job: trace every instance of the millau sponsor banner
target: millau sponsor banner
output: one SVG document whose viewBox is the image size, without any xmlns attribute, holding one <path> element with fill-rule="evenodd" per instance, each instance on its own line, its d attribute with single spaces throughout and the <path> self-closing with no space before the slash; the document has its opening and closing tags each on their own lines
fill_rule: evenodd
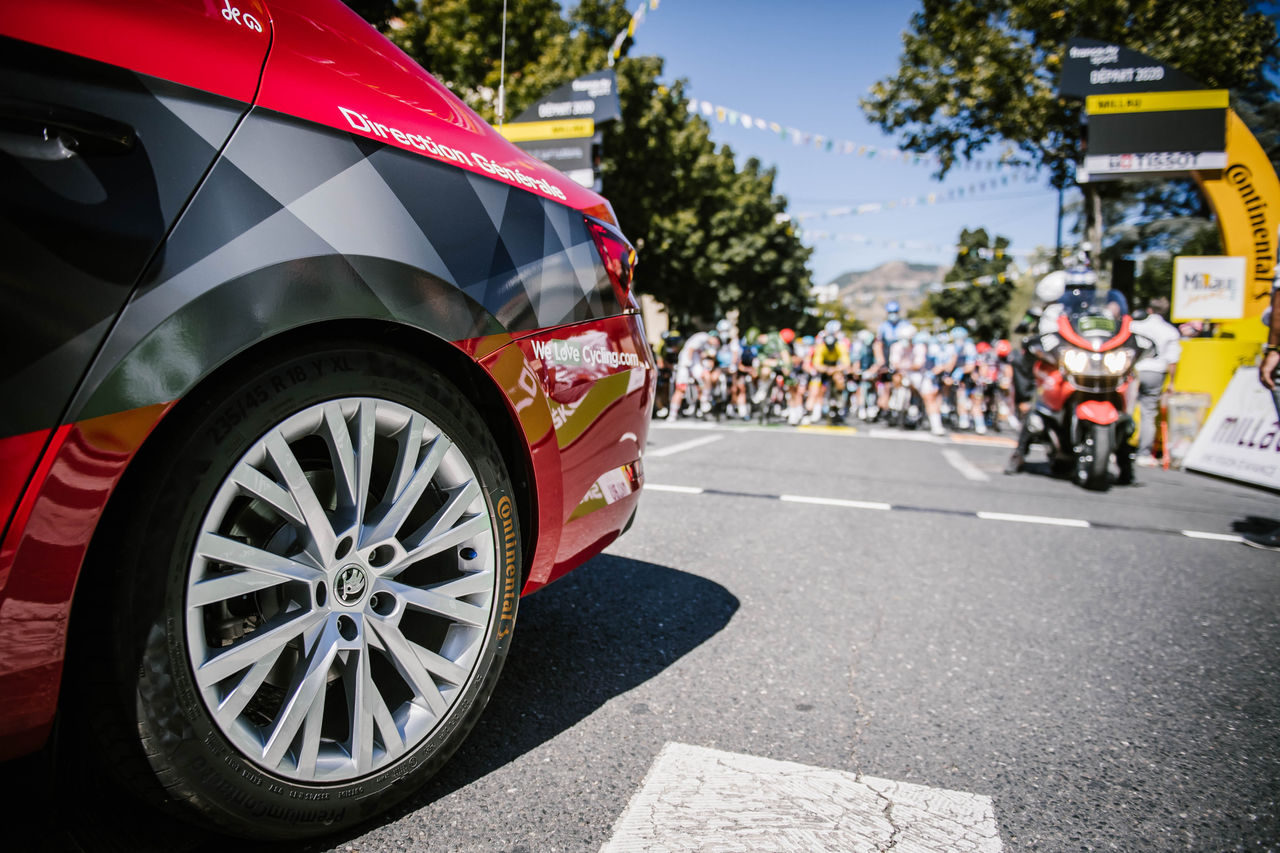
<svg viewBox="0 0 1280 853">
<path fill-rule="evenodd" d="M 1185 468 L 1280 490 L 1280 423 L 1270 392 L 1260 384 L 1256 367 L 1239 368 L 1193 444 L 1184 462 Z"/>
</svg>

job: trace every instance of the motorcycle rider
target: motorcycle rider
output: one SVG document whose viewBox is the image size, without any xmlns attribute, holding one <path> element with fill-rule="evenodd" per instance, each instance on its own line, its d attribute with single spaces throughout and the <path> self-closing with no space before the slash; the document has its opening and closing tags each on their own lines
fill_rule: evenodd
<svg viewBox="0 0 1280 853">
<path fill-rule="evenodd" d="M 1012 375 L 1012 389 L 1016 416 L 1020 423 L 1017 444 L 1004 469 L 1006 476 L 1021 472 L 1033 437 L 1029 421 L 1035 390 L 1034 368 L 1035 358 L 1033 351 L 1037 347 L 1039 335 L 1052 332 L 1057 327 L 1057 318 L 1062 312 L 1061 299 L 1066 290 L 1068 279 L 1067 272 L 1057 270 L 1043 277 L 1036 285 L 1035 296 L 1040 308 L 1031 309 L 1029 319 L 1038 323 L 1035 333 L 1024 338 L 1017 354 L 1011 357 Z M 1086 277 L 1078 272 L 1074 280 L 1082 284 Z"/>
<path fill-rule="evenodd" d="M 1023 342 L 1022 357 L 1014 365 L 1014 392 L 1021 423 L 1018 444 L 1005 467 L 1004 474 L 1016 474 L 1021 470 L 1033 437 L 1029 418 L 1035 394 L 1034 362 L 1044 354 L 1040 345 L 1041 336 L 1055 333 L 1059 319 L 1066 310 L 1065 302 L 1069 300 L 1090 299 L 1103 295 L 1103 291 L 1095 291 L 1097 276 L 1089 266 L 1087 258 L 1082 254 L 1076 266 L 1064 272 L 1056 271 L 1047 275 L 1036 285 L 1036 298 L 1045 305 L 1039 315 L 1037 334 L 1026 337 Z M 1131 418 L 1122 411 L 1114 453 L 1119 471 L 1118 484 L 1127 485 L 1134 481 L 1134 447 L 1128 442 L 1134 426 Z M 1124 296 L 1112 290 L 1105 292 L 1105 309 L 1118 320 L 1129 312 Z"/>
</svg>

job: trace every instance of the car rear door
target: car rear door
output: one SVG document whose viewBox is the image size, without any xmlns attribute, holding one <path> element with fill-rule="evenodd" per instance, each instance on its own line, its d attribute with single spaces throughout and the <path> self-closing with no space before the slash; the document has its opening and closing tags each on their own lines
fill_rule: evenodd
<svg viewBox="0 0 1280 853">
<path fill-rule="evenodd" d="M 266 5 L 255 0 L 66 0 L 58 3 L 8 3 L 0 21 L 0 324 L 0 526 L 4 525 L 47 438 L 62 419 L 70 397 L 144 269 L 255 96 L 272 37 Z"/>
</svg>

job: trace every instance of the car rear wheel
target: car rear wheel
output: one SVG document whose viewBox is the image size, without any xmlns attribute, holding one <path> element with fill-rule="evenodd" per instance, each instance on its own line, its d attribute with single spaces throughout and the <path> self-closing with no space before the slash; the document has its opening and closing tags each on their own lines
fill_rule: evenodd
<svg viewBox="0 0 1280 853">
<path fill-rule="evenodd" d="M 180 409 L 125 490 L 113 624 L 112 668 L 123 701 L 101 713 L 97 728 L 118 745 L 131 739 L 167 799 L 178 799 L 220 830 L 261 838 L 315 835 L 356 823 L 407 795 L 440 766 L 473 726 L 496 681 L 514 626 L 520 578 L 520 539 L 510 480 L 486 425 L 464 396 L 438 373 L 394 352 L 358 347 L 328 347 L 276 360 Z"/>
</svg>

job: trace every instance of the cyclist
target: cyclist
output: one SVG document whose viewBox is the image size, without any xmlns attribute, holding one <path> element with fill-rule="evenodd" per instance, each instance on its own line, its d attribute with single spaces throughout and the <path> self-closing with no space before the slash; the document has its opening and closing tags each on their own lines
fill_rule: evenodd
<svg viewBox="0 0 1280 853">
<path fill-rule="evenodd" d="M 874 343 L 874 358 L 875 372 L 879 374 L 880 388 L 877 398 L 877 405 L 880 413 L 889 412 L 889 399 L 893 389 L 900 386 L 900 379 L 894 369 L 893 349 L 905 337 L 909 339 L 915 332 L 915 327 L 902 317 L 899 303 L 891 300 L 886 306 L 887 317 L 879 326 Z"/>
<path fill-rule="evenodd" d="M 791 403 L 788 413 L 788 422 L 792 425 L 798 425 L 809 415 L 805 409 L 806 395 L 812 374 L 812 366 L 811 362 L 814 346 L 814 339 L 811 335 L 796 338 L 793 344 L 792 376 L 793 382 L 791 389 Z"/>
<path fill-rule="evenodd" d="M 906 356 L 909 373 L 909 383 L 920 393 L 930 425 L 931 432 L 936 436 L 947 435 L 941 421 L 938 375 L 940 350 L 930 334 L 924 331 L 918 331 L 913 337 Z"/>
<path fill-rule="evenodd" d="M 843 397 L 846 384 L 845 380 L 851 364 L 848 346 L 840 335 L 838 321 L 831 321 L 815 343 L 811 363 L 814 377 L 811 382 L 807 407 L 811 420 L 821 420 L 824 400 L 829 384 L 835 394 L 830 402 L 835 409 L 835 420 L 843 419 Z"/>
<path fill-rule="evenodd" d="M 875 409 L 876 372 L 875 367 L 874 333 L 869 329 L 858 330 L 851 348 L 850 356 L 856 378 L 856 402 L 858 417 L 864 421 L 872 417 L 871 411 Z"/>
<path fill-rule="evenodd" d="M 737 365 L 732 374 L 730 416 L 736 413 L 744 420 L 751 420 L 751 403 L 760 374 L 759 342 L 768 338 L 765 334 L 757 334 L 755 344 L 744 337 L 739 343 L 739 351 Z"/>
<path fill-rule="evenodd" d="M 951 331 L 952 342 L 956 353 L 956 359 L 951 372 L 951 378 L 955 387 L 959 425 L 960 429 L 970 429 L 970 423 L 978 434 L 986 433 L 985 417 L 981 409 L 981 395 L 976 393 L 977 385 L 978 356 L 977 349 L 969 334 L 968 329 L 962 326 L 956 326 Z"/>
<path fill-rule="evenodd" d="M 884 398 L 884 404 L 881 409 L 894 421 L 901 425 L 911 404 L 911 387 L 907 378 L 913 370 L 914 358 L 914 347 L 913 340 L 919 330 L 912 324 L 908 323 L 897 328 L 898 336 L 886 350 L 887 361 L 885 369 L 888 380 L 882 383 L 881 392 Z"/>
<path fill-rule="evenodd" d="M 685 340 L 678 331 L 670 330 L 661 334 L 661 340 L 655 352 L 655 360 L 658 373 L 655 395 L 655 414 L 659 419 L 668 416 L 670 409 L 670 403 L 674 390 L 674 381 L 678 357 Z"/>
<path fill-rule="evenodd" d="M 708 379 L 705 356 L 708 352 L 713 356 L 720 348 L 721 343 L 719 338 L 709 332 L 699 332 L 690 336 L 680 351 L 676 364 L 675 388 L 667 418 L 673 421 L 679 417 L 682 405 L 692 386 L 692 396 L 695 402 L 695 411 L 702 412 L 709 406 L 708 393 Z"/>
</svg>

